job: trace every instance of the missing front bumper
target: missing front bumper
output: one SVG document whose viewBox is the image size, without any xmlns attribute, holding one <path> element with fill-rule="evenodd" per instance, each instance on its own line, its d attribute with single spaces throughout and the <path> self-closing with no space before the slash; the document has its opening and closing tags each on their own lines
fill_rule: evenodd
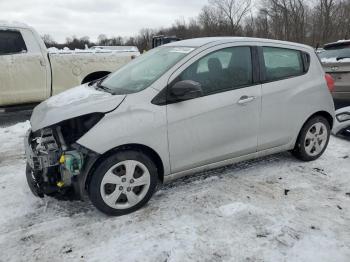
<svg viewBox="0 0 350 262">
<path fill-rule="evenodd" d="M 28 183 L 32 191 L 50 196 L 55 195 L 61 196 L 70 195 L 70 198 L 79 199 L 84 199 L 86 195 L 86 183 L 89 172 L 100 155 L 77 144 L 70 145 L 62 147 L 62 141 L 53 129 L 46 129 L 34 134 L 29 129 L 24 138 L 25 152 L 27 160 L 27 176 Z M 30 172 L 31 176 L 28 176 L 28 172 Z"/>
</svg>

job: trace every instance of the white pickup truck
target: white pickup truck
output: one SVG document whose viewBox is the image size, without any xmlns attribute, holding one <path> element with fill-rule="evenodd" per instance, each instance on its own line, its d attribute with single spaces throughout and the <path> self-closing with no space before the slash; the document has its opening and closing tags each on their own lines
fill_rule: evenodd
<svg viewBox="0 0 350 262">
<path fill-rule="evenodd" d="M 16 24 L 0 23 L 0 107 L 40 102 L 51 96 L 61 92 L 69 88 L 98 79 L 116 70 L 139 54 L 139 51 L 131 52 L 117 52 L 110 50 L 79 50 L 75 51 L 63 50 L 47 50 L 43 41 L 36 31 L 32 28 L 23 24 Z"/>
</svg>

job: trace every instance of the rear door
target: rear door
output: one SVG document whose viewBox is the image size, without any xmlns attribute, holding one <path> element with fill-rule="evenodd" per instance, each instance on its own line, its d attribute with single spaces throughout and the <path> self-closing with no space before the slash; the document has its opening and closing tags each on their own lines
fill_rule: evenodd
<svg viewBox="0 0 350 262">
<path fill-rule="evenodd" d="M 275 148 L 290 143 L 295 136 L 295 129 L 300 123 L 300 117 L 305 111 L 307 106 L 307 101 L 312 101 L 313 93 L 314 92 L 313 85 L 305 75 L 308 69 L 307 60 L 309 56 L 301 51 L 280 46 L 260 46 L 259 50 L 261 62 L 262 94 L 262 100 L 261 119 L 259 133 L 258 151 Z"/>
<path fill-rule="evenodd" d="M 0 29 L 0 83 L 0 104 L 1 106 L 5 105 L 18 104 L 41 101 L 47 97 L 47 78 L 46 63 L 39 47 L 34 45 L 35 43 L 32 35 L 29 31 L 23 30 L 29 36 L 31 41 L 25 42 L 21 30 L 4 30 Z"/>
<path fill-rule="evenodd" d="M 185 80 L 192 80 L 200 83 L 203 90 L 203 96 L 198 98 L 167 105 L 168 134 L 171 169 L 173 173 L 187 170 L 193 168 L 253 153 L 257 151 L 257 136 L 260 113 L 261 97 L 261 85 L 256 83 L 253 75 L 252 50 L 251 46 L 234 46 L 226 45 L 209 49 L 185 64 L 171 82 L 170 86 L 178 81 Z"/>
</svg>

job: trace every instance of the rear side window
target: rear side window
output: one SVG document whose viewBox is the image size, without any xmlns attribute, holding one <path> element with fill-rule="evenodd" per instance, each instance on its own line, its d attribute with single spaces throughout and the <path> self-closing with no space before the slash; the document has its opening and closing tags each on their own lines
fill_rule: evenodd
<svg viewBox="0 0 350 262">
<path fill-rule="evenodd" d="M 289 49 L 282 48 L 268 47 L 263 47 L 263 54 L 265 65 L 265 75 L 266 81 L 275 81 L 291 77 L 296 76 L 302 75 L 305 71 L 306 68 L 304 68 L 303 59 L 305 59 L 301 51 Z"/>
<path fill-rule="evenodd" d="M 20 32 L 16 31 L 5 30 L 1 31 L 0 29 L 0 55 L 12 54 L 16 53 L 20 53 L 27 50 L 25 43 Z"/>
<path fill-rule="evenodd" d="M 322 62 L 326 63 L 328 62 L 332 63 L 331 62 L 335 63 L 336 62 L 342 62 L 340 61 L 346 59 L 350 58 L 350 45 L 345 45 L 347 46 L 342 46 L 330 48 L 325 49 L 325 50 L 318 54 Z"/>
</svg>

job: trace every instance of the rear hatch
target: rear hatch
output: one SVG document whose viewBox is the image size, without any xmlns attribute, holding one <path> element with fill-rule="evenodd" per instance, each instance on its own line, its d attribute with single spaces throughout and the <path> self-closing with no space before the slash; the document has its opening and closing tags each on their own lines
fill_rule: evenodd
<svg viewBox="0 0 350 262">
<path fill-rule="evenodd" d="M 323 67 L 326 73 L 329 73 L 333 78 L 335 82 L 335 92 L 350 92 L 350 61 L 348 62 L 329 62 L 323 63 Z"/>
<path fill-rule="evenodd" d="M 335 93 L 341 93 L 345 92 L 350 93 L 350 40 L 348 41 L 341 41 L 333 43 L 327 44 L 324 46 L 324 50 L 318 54 L 321 60 L 325 72 L 330 74 L 334 78 L 335 84 Z"/>
</svg>

